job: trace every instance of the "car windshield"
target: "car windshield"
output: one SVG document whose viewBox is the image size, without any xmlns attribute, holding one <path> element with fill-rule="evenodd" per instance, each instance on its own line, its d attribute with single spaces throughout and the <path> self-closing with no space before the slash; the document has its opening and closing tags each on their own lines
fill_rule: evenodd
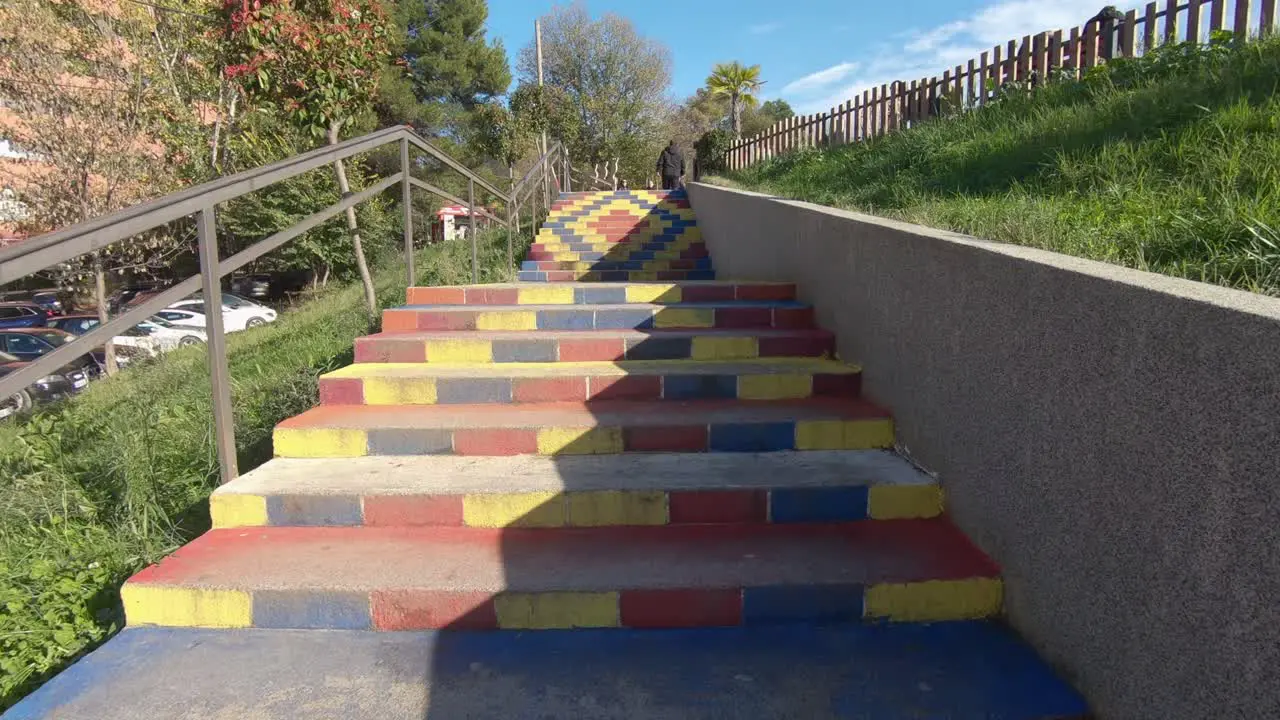
<svg viewBox="0 0 1280 720">
<path fill-rule="evenodd" d="M 174 328 L 175 326 L 171 323 L 157 316 L 151 316 L 148 320 L 138 325 L 143 326 L 150 324 L 165 328 Z"/>
</svg>

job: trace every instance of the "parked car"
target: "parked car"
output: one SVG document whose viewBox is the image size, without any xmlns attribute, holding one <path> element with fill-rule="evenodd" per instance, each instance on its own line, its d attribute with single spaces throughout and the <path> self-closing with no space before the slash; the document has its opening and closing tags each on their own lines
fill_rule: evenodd
<svg viewBox="0 0 1280 720">
<path fill-rule="evenodd" d="M 112 339 L 112 344 L 118 347 L 137 348 L 147 355 L 153 357 L 180 347 L 193 346 L 207 342 L 207 336 L 204 330 L 199 328 L 174 326 L 162 318 L 153 316 L 148 320 L 140 323 Z"/>
<path fill-rule="evenodd" d="M 276 310 L 233 296 L 234 304 L 227 303 L 225 294 L 222 310 L 224 332 L 233 332 L 264 325 L 275 320 L 277 316 Z M 182 300 L 155 314 L 177 326 L 207 328 L 207 305 L 201 300 Z"/>
<path fill-rule="evenodd" d="M 64 370 L 41 378 L 29 386 L 5 398 L 0 398 L 0 421 L 31 409 L 36 405 L 69 396 L 87 384 L 88 380 L 81 371 L 73 369 Z M 0 378 L 29 364 L 12 355 L 0 351 Z"/>
<path fill-rule="evenodd" d="M 43 327 L 47 325 L 48 315 L 44 309 L 34 303 L 26 302 L 5 302 L 0 304 L 0 328 Z"/>
<path fill-rule="evenodd" d="M 45 327 L 43 328 L 15 328 L 0 330 L 0 350 L 25 362 L 33 361 L 74 340 L 77 336 L 67 331 Z M 96 377 L 100 374 L 104 360 L 101 348 L 95 352 L 88 353 L 67 365 L 83 370 L 87 377 Z"/>
<path fill-rule="evenodd" d="M 97 314 L 73 314 L 48 319 L 48 326 L 69 332 L 77 336 L 82 335 L 100 324 Z"/>
<path fill-rule="evenodd" d="M 247 297 L 259 299 L 265 299 L 270 296 L 271 288 L 271 277 L 266 274 L 255 274 L 232 278 L 231 287 L 234 292 Z"/>
<path fill-rule="evenodd" d="M 62 315 L 64 309 L 58 289 L 39 289 L 37 290 L 23 290 L 0 293 L 0 302 L 18 302 L 36 305 L 46 312 L 46 316 Z"/>
<path fill-rule="evenodd" d="M 115 292 L 108 300 L 108 309 L 111 314 L 116 314 L 163 291 L 167 287 L 159 283 L 143 283 L 125 287 Z"/>
</svg>

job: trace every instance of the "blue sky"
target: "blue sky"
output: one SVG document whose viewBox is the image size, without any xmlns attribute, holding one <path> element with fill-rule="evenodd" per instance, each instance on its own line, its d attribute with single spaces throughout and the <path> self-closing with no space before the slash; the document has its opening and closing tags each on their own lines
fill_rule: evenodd
<svg viewBox="0 0 1280 720">
<path fill-rule="evenodd" d="M 687 0 L 672 2 L 657 0 L 587 0 L 586 5 L 594 16 L 610 11 L 631 19 L 641 34 L 662 41 L 671 49 L 674 61 L 672 99 L 683 99 L 700 86 L 714 63 L 733 60 L 762 65 L 765 99 L 784 98 L 801 114 L 824 111 L 865 88 L 899 79 L 914 79 L 938 74 L 1001 42 L 1042 31 L 1080 25 L 1106 4 L 1106 0 L 896 0 L 887 3 L 864 0 Z M 534 19 L 558 3 L 547 0 L 490 0 L 489 34 L 503 39 L 512 62 L 520 49 L 532 39 Z M 1117 6 L 1127 10 L 1131 5 L 1120 1 Z"/>
</svg>

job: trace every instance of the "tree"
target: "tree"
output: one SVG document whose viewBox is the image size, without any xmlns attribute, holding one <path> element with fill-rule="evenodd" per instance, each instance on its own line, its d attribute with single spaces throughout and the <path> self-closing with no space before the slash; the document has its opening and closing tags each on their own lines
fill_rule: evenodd
<svg viewBox="0 0 1280 720">
<path fill-rule="evenodd" d="M 670 83 L 671 54 L 660 42 L 640 36 L 628 20 L 608 13 L 593 21 L 582 3 L 556 8 L 542 19 L 544 83 L 563 91 L 578 117 L 579 136 L 569 144 L 575 160 L 591 164 L 620 157 L 624 174 L 639 178 L 651 174 L 653 160 L 666 141 L 661 135 L 669 110 L 665 97 Z M 523 84 L 537 85 L 537 64 L 535 47 L 532 42 L 522 50 L 517 67 Z"/>
<path fill-rule="evenodd" d="M 397 0 L 391 13 L 403 39 L 403 47 L 393 48 L 404 60 L 410 89 L 423 108 L 424 120 L 436 124 L 456 120 L 459 111 L 466 112 L 507 92 L 511 79 L 505 50 L 500 41 L 488 42 L 484 36 L 488 12 L 486 0 Z"/>
<path fill-rule="evenodd" d="M 12 0 L 0 6 L 0 92 L 9 109 L 0 125 L 0 137 L 31 156 L 28 171 L 14 183 L 27 214 L 20 227 L 33 233 L 49 231 L 121 209 L 178 188 L 183 181 L 178 168 L 197 152 L 204 133 L 200 114 L 205 105 L 192 89 L 212 85 L 193 76 L 201 71 L 171 40 L 154 11 L 138 5 L 67 0 Z M 78 289 L 90 283 L 102 323 L 107 320 L 107 278 L 112 275 L 155 275 L 168 270 L 177 258 L 191 249 L 190 226 L 176 223 L 118 242 L 59 266 L 50 273 L 61 286 Z M 114 371 L 114 354 L 108 351 L 108 371 Z"/>
<path fill-rule="evenodd" d="M 738 61 L 717 64 L 704 83 L 712 94 L 730 98 L 730 108 L 731 126 L 735 139 L 740 138 L 742 133 L 742 112 L 744 107 L 753 107 L 758 102 L 757 94 L 761 85 L 759 65 L 745 66 Z"/>
<path fill-rule="evenodd" d="M 391 24 L 381 3 L 376 0 L 226 0 L 221 31 L 226 62 L 225 73 L 254 102 L 288 120 L 314 137 L 326 137 L 330 145 L 337 145 L 342 128 L 362 113 L 371 113 L 378 95 L 378 85 L 391 59 Z M 375 291 L 365 256 L 354 207 L 346 210 L 346 220 L 371 319 L 377 311 Z M 343 161 L 336 160 L 333 166 L 341 195 L 352 192 Z"/>
<path fill-rule="evenodd" d="M 793 117 L 795 113 L 785 100 L 776 99 L 765 102 L 757 107 L 744 109 L 742 120 L 742 135 L 749 137 L 762 133 L 780 121 Z"/>
</svg>

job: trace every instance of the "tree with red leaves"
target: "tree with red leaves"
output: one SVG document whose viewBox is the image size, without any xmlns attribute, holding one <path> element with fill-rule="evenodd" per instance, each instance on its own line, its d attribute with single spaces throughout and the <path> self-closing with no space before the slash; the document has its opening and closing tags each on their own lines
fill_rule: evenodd
<svg viewBox="0 0 1280 720">
<path fill-rule="evenodd" d="M 380 0 L 226 0 L 219 32 L 225 60 L 224 72 L 256 106 L 273 109 L 290 122 L 317 137 L 327 137 L 329 144 L 337 144 L 343 127 L 355 116 L 371 109 L 376 98 L 380 74 L 391 61 L 391 23 Z M 376 299 L 353 208 L 347 208 L 346 216 L 371 318 L 376 312 Z M 340 159 L 333 164 L 342 195 L 351 192 L 343 163 Z"/>
</svg>

